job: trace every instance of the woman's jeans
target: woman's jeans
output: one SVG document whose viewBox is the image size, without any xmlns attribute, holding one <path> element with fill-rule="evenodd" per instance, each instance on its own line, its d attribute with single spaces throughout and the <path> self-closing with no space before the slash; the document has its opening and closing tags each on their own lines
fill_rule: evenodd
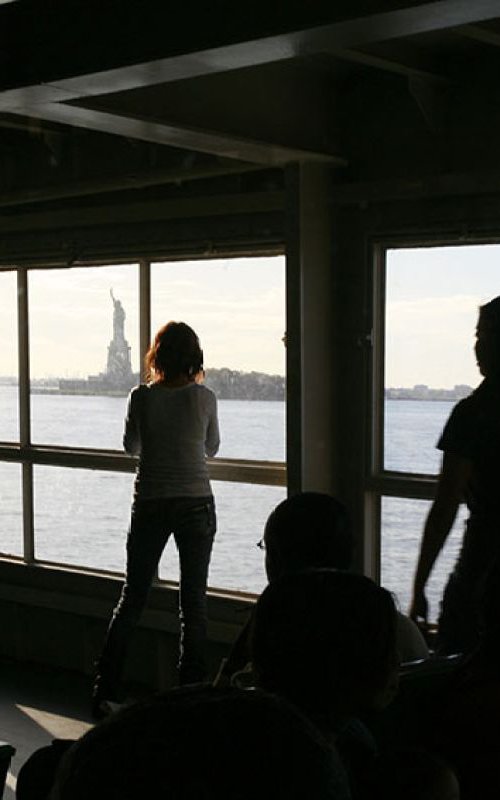
<svg viewBox="0 0 500 800">
<path fill-rule="evenodd" d="M 204 655 L 207 623 L 206 594 L 208 571 L 216 523 L 214 503 L 212 496 L 197 498 L 193 497 L 138 499 L 134 501 L 127 543 L 127 561 L 125 582 L 109 626 L 103 651 L 98 664 L 98 684 L 102 695 L 112 697 L 116 694 L 131 633 L 143 610 L 162 553 L 170 535 L 173 534 L 178 551 L 180 564 L 179 598 L 179 615 L 181 624 L 179 668 L 179 683 L 199 682 L 206 678 L 206 668 Z"/>
</svg>

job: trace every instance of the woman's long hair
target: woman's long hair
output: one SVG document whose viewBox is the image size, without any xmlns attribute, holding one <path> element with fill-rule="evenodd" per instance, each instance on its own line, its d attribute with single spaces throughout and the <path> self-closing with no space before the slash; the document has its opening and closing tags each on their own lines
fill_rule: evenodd
<svg viewBox="0 0 500 800">
<path fill-rule="evenodd" d="M 203 356 L 198 337 L 192 328 L 183 322 L 170 321 L 159 329 L 155 336 L 152 344 L 145 357 L 145 370 L 147 379 L 154 381 L 172 380 L 180 376 L 195 377 L 203 368 Z"/>
</svg>

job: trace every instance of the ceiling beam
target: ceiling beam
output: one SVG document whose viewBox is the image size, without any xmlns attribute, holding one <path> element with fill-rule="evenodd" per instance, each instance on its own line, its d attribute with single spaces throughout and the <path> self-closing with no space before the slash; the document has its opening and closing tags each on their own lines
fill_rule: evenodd
<svg viewBox="0 0 500 800">
<path fill-rule="evenodd" d="M 406 78 L 417 79 L 432 83 L 445 84 L 451 83 L 449 78 L 427 67 L 423 64 L 413 63 L 400 57 L 384 56 L 359 50 L 344 49 L 336 53 L 336 57 L 342 60 L 366 66 L 372 67 L 379 70 L 399 75 Z"/>
<path fill-rule="evenodd" d="M 260 165 L 228 160 L 224 162 L 194 166 L 179 165 L 175 167 L 135 172 L 92 180 L 79 180 L 34 188 L 30 187 L 0 194 L 0 208 L 35 204 L 64 199 L 105 194 L 175 184 L 183 184 L 196 180 L 226 176 L 233 174 L 239 175 L 262 170 Z"/>
<path fill-rule="evenodd" d="M 189 52 L 173 54 L 167 57 L 93 73 L 44 81 L 41 77 L 41 84 L 7 90 L 0 93 L 0 107 L 15 112 L 19 105 L 41 102 L 58 102 L 111 92 L 116 92 L 255 66 L 301 57 L 322 54 L 341 55 L 342 51 L 352 51 L 377 42 L 384 42 L 476 23 L 500 17 L 499 0 L 435 0 L 430 2 L 345 20 L 301 30 Z M 115 33 L 119 37 L 119 22 Z"/>
<path fill-rule="evenodd" d="M 392 201 L 421 198 L 459 197 L 473 195 L 498 195 L 498 188 L 500 184 L 500 171 L 492 169 L 488 171 L 476 171 L 459 173 L 434 175 L 426 175 L 405 180 L 378 180 L 363 182 L 337 184 L 333 187 L 331 195 L 332 203 L 340 205 L 361 205 L 374 204 Z"/>
<path fill-rule="evenodd" d="M 170 124 L 131 116 L 84 108 L 84 98 L 148 87 L 164 83 L 220 73 L 303 57 L 326 54 L 375 66 L 411 76 L 411 67 L 364 52 L 362 48 L 380 42 L 399 41 L 411 36 L 468 25 L 497 18 L 500 14 L 500 0 L 434 0 L 432 2 L 413 4 L 372 14 L 251 40 L 225 44 L 194 52 L 178 52 L 159 59 L 71 77 L 72 62 L 69 58 L 61 78 L 43 82 L 43 59 L 39 62 L 42 73 L 38 84 L 0 92 L 0 111 L 32 117 L 146 141 L 199 151 L 264 165 L 281 165 L 294 161 L 326 161 L 339 166 L 346 163 L 338 154 L 273 142 L 197 128 L 179 123 Z M 118 20 L 115 35 L 120 36 L 120 24 Z M 37 47 L 48 44 L 39 40 Z M 173 50 L 171 35 L 168 45 Z"/>
<path fill-rule="evenodd" d="M 457 35 L 480 43 L 490 45 L 494 47 L 500 47 L 500 32 L 477 25 L 466 25 L 455 29 L 453 32 Z"/>
<path fill-rule="evenodd" d="M 345 166 L 347 162 L 340 156 L 327 152 L 318 152 L 286 145 L 254 140 L 227 134 L 159 123 L 153 121 L 118 115 L 72 105 L 51 103 L 22 109 L 22 114 L 73 126 L 123 136 L 128 138 L 181 148 L 268 166 L 280 166 L 291 162 L 314 161 L 326 162 L 336 166 Z"/>
<path fill-rule="evenodd" d="M 3 236 L 8 233 L 52 229 L 60 229 L 101 225 L 128 224 L 158 220 L 172 220 L 193 217 L 210 217 L 279 211 L 284 210 L 284 195 L 281 190 L 196 197 L 180 197 L 151 201 L 143 201 L 118 205 L 114 204 L 77 208 L 34 212 L 27 214 L 9 215 L 4 218 L 0 217 L 0 232 Z"/>
</svg>

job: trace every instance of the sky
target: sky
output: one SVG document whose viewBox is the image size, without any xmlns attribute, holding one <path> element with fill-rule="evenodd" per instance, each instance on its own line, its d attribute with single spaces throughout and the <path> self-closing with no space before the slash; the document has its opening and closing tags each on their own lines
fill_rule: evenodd
<svg viewBox="0 0 500 800">
<path fill-rule="evenodd" d="M 473 350 L 479 305 L 500 294 L 500 245 L 457 246 L 391 250 L 387 253 L 386 298 L 386 386 L 412 386 L 416 384 L 425 384 L 433 388 L 450 388 L 458 384 L 476 385 L 481 380 Z"/>
<path fill-rule="evenodd" d="M 157 263 L 151 269 L 152 331 L 171 319 L 186 321 L 198 333 L 205 356 L 205 368 L 220 367 L 284 375 L 285 350 L 282 340 L 285 329 L 285 262 L 283 257 L 267 257 Z M 107 347 L 112 336 L 113 305 L 110 296 L 110 288 L 122 303 L 126 313 L 125 335 L 131 347 L 133 370 L 139 370 L 138 337 L 138 265 L 29 271 L 30 369 L 32 378 L 55 377 L 84 377 L 104 371 L 106 365 Z M 14 273 L 0 273 L 0 375 L 14 375 L 17 370 L 16 313 L 16 286 Z"/>
<path fill-rule="evenodd" d="M 477 385 L 480 379 L 473 353 L 474 333 L 479 305 L 500 293 L 500 245 L 418 248 L 390 250 L 387 254 L 386 299 L 386 386 L 411 386 L 424 383 L 434 388 L 450 388 L 457 384 Z M 265 257 L 157 263 L 152 265 L 152 331 L 171 319 L 187 321 L 199 334 L 207 366 L 285 374 L 285 352 L 282 339 L 285 328 L 285 257 Z M 85 377 L 105 370 L 108 344 L 112 334 L 112 302 L 108 291 L 112 288 L 126 310 L 125 332 L 132 349 L 133 369 L 138 371 L 138 269 L 135 264 L 102 267 L 30 271 L 29 281 L 31 377 Z M 15 273 L 1 273 L 0 278 L 0 375 L 14 375 L 17 370 Z"/>
</svg>

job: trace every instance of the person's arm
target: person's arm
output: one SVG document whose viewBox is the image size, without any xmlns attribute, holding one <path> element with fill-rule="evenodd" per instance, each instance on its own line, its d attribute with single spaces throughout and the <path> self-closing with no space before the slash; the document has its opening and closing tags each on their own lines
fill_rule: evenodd
<svg viewBox="0 0 500 800">
<path fill-rule="evenodd" d="M 464 491 L 470 475 L 471 467 L 471 462 L 467 459 L 452 453 L 444 452 L 442 470 L 439 479 L 435 498 L 426 521 L 414 581 L 412 602 L 409 611 L 409 616 L 416 621 L 421 620 L 427 621 L 428 611 L 428 606 L 424 589 L 437 557 L 445 542 L 453 525 L 459 505 L 463 499 Z"/>
<path fill-rule="evenodd" d="M 220 442 L 220 437 L 217 410 L 217 403 L 215 395 L 212 392 L 210 400 L 209 417 L 205 440 L 205 451 L 207 455 L 211 457 L 215 456 L 219 448 Z"/>
<path fill-rule="evenodd" d="M 138 418 L 138 390 L 133 390 L 129 396 L 127 409 L 123 439 L 123 446 L 126 452 L 131 455 L 139 455 L 141 450 L 141 445 Z"/>
</svg>

